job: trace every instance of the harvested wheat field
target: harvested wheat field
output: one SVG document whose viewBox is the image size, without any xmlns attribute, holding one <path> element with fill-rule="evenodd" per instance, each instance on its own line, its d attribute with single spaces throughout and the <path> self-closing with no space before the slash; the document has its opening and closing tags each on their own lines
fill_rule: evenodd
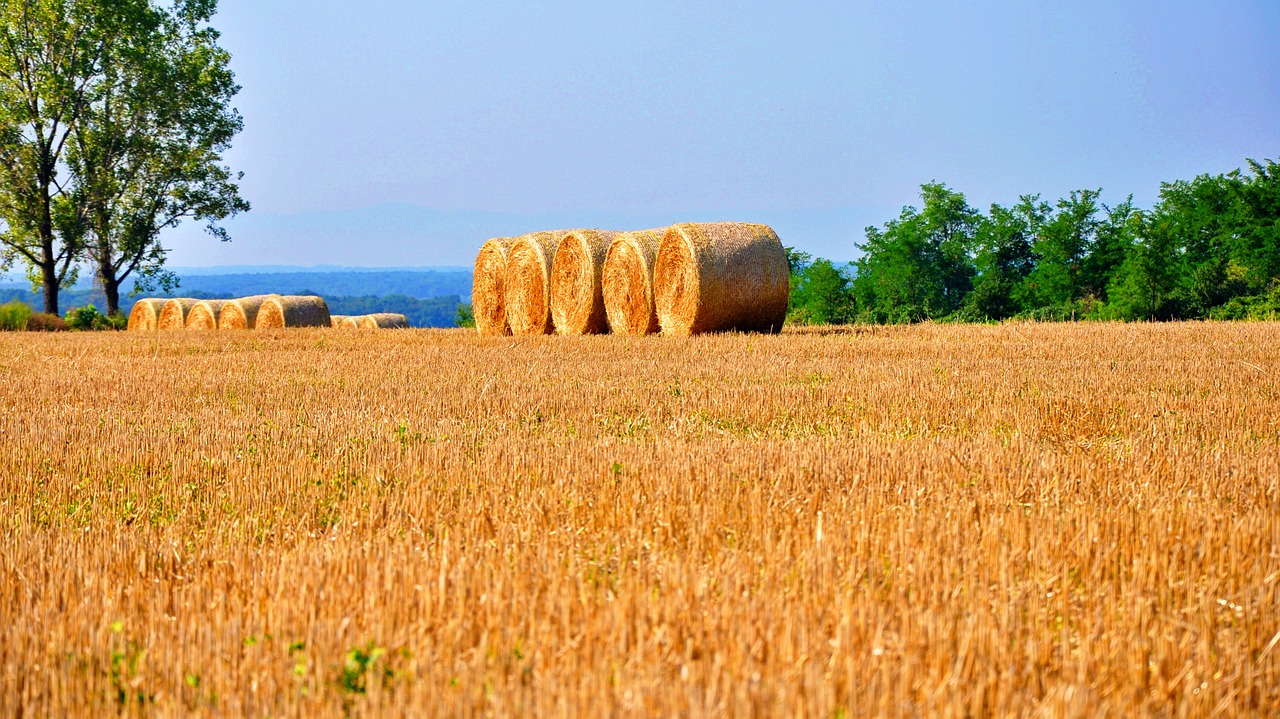
<svg viewBox="0 0 1280 719">
<path fill-rule="evenodd" d="M 833 329 L 676 337 L 488 337 L 466 330 L 385 332 L 0 334 L 2 429 L 0 467 L 0 626 L 12 628 L 0 644 L 0 715 L 313 716 L 1277 716 L 1280 703 L 1280 324 L 1080 324 Z"/>
</svg>

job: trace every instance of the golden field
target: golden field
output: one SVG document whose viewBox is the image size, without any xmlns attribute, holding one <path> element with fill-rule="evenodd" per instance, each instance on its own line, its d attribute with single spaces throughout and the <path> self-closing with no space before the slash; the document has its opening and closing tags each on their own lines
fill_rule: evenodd
<svg viewBox="0 0 1280 719">
<path fill-rule="evenodd" d="M 471 331 L 0 334 L 0 716 L 146 715 L 355 716 L 1277 716 L 1280 699 L 1280 324 L 1016 324 L 788 331 L 778 336 L 484 338 Z"/>
</svg>

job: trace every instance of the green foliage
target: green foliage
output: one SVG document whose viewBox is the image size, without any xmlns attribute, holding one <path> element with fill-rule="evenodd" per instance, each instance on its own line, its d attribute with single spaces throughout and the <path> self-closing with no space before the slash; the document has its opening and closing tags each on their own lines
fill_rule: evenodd
<svg viewBox="0 0 1280 719">
<path fill-rule="evenodd" d="M 26 329 L 28 321 L 32 314 L 31 308 L 24 303 L 14 300 L 0 306 L 0 331 L 20 331 Z"/>
<path fill-rule="evenodd" d="M 103 314 L 93 305 L 86 305 L 71 310 L 67 313 L 66 324 L 69 329 L 80 331 L 117 330 L 125 329 L 127 325 L 127 318 L 120 314 L 108 316 Z"/>
<path fill-rule="evenodd" d="M 471 304 L 467 303 L 459 303 L 457 307 L 456 316 L 454 322 L 455 326 L 463 328 L 475 328 L 476 324 L 473 308 Z"/>
<path fill-rule="evenodd" d="M 794 324 L 811 324 L 818 325 L 851 323 L 855 318 L 856 306 L 850 278 L 846 272 L 825 258 L 811 261 L 804 255 L 804 264 L 792 264 L 791 289 L 787 322 Z"/>
</svg>

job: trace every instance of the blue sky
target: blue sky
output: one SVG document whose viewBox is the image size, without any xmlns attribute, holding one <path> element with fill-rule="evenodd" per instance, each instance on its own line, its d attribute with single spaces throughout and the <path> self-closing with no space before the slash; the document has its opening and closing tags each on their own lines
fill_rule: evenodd
<svg viewBox="0 0 1280 719">
<path fill-rule="evenodd" d="M 886 222 L 931 179 L 946 182 L 981 207 L 1032 192 L 1053 199 L 1073 189 L 1102 187 L 1104 200 L 1118 202 L 1131 192 L 1142 207 L 1153 203 L 1161 181 L 1238 168 L 1246 157 L 1280 158 L 1280 2 L 988 2 L 975 9 L 948 2 L 823 3 L 711 2 L 439 2 L 316 0 L 294 3 L 223 0 L 216 20 L 243 89 L 237 99 L 246 127 L 227 160 L 245 173 L 242 190 L 255 209 L 228 224 L 235 241 L 221 244 L 189 225 L 166 237 L 173 265 L 318 264 L 390 266 L 467 265 L 486 237 L 572 225 L 635 229 L 678 221 L 739 220 L 770 223 L 787 244 L 838 260 L 853 259 L 865 225 Z"/>
</svg>

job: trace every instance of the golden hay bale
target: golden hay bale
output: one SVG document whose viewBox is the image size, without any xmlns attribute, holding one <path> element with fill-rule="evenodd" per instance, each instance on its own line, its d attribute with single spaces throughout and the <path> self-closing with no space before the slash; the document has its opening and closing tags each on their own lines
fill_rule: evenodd
<svg viewBox="0 0 1280 719">
<path fill-rule="evenodd" d="M 516 238 L 509 250 L 503 283 L 505 315 L 512 333 L 517 335 L 550 334 L 553 328 L 550 312 L 550 279 L 554 257 L 561 240 L 571 231 L 551 231 L 528 234 Z"/>
<path fill-rule="evenodd" d="M 221 308 L 226 304 L 226 300 L 203 300 L 195 304 L 188 313 L 185 325 L 187 329 L 202 330 L 218 330 L 218 321 Z"/>
<path fill-rule="evenodd" d="M 617 334 L 644 335 L 659 332 L 659 325 L 654 303 L 653 282 L 653 271 L 658 247 L 665 232 L 665 228 L 623 233 L 617 236 L 610 246 L 602 269 L 603 298 L 611 330 Z"/>
<path fill-rule="evenodd" d="M 331 327 L 330 314 L 325 300 L 318 296 L 276 296 L 269 297 L 259 308 L 255 329 L 295 328 L 300 327 Z"/>
<path fill-rule="evenodd" d="M 155 331 L 158 327 L 159 316 L 167 299 L 145 298 L 137 301 L 133 306 L 130 313 L 128 325 L 128 331 Z"/>
<path fill-rule="evenodd" d="M 219 329 L 254 329 L 261 306 L 268 300 L 279 295 L 265 294 L 230 300 L 223 305 L 219 315 Z"/>
<path fill-rule="evenodd" d="M 483 335 L 506 335 L 511 333 L 506 317 L 504 295 L 504 280 L 508 252 L 516 238 L 511 237 L 489 239 L 481 248 L 476 258 L 473 275 L 472 306 L 477 330 Z"/>
<path fill-rule="evenodd" d="M 359 329 L 362 316 L 344 316 L 337 326 L 341 329 Z"/>
<path fill-rule="evenodd" d="M 576 230 L 566 234 L 560 243 L 553 258 L 550 280 L 550 301 L 551 315 L 556 332 L 563 335 L 603 334 L 609 329 L 602 291 L 602 268 L 611 242 L 619 233 L 612 231 L 590 230 Z"/>
<path fill-rule="evenodd" d="M 191 310 L 200 300 L 189 298 L 177 298 L 166 301 L 157 320 L 157 329 L 163 330 L 178 329 L 185 329 L 187 316 Z"/>
<path fill-rule="evenodd" d="M 410 327 L 406 315 L 395 313 L 375 313 L 364 316 L 360 318 L 359 327 L 363 329 L 406 329 Z"/>
<path fill-rule="evenodd" d="M 681 335 L 730 330 L 768 332 L 780 332 L 785 318 L 789 296 L 789 267 L 784 249 L 777 235 L 767 226 L 742 223 L 690 223 L 668 227 L 659 246 L 654 272 L 655 305 L 663 333 Z"/>
<path fill-rule="evenodd" d="M 337 329 L 342 327 L 342 322 L 350 316 L 342 315 L 335 315 L 331 314 L 330 319 L 331 324 L 331 328 Z"/>
</svg>

